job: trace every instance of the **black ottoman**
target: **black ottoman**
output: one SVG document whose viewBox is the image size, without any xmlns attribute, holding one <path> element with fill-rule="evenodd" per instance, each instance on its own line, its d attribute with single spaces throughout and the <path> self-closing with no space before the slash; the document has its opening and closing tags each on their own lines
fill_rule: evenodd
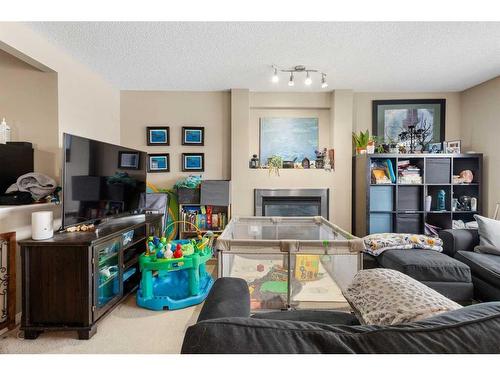
<svg viewBox="0 0 500 375">
<path fill-rule="evenodd" d="M 442 253 L 430 250 L 387 250 L 377 257 L 377 261 L 381 267 L 397 270 L 421 282 L 449 298 L 457 302 L 465 304 L 470 303 L 473 297 L 473 287 L 470 268 L 465 264 Z"/>
</svg>

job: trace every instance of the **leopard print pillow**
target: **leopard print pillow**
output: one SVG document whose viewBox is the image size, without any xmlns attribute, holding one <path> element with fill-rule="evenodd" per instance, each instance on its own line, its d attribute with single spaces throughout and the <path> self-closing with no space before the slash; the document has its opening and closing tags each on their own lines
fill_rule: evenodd
<svg viewBox="0 0 500 375">
<path fill-rule="evenodd" d="M 461 308 L 461 306 L 414 279 L 395 270 L 378 268 L 359 271 L 350 285 L 343 293 L 358 318 L 363 324 L 374 325 L 395 325 L 425 319 L 438 314 Z"/>
</svg>

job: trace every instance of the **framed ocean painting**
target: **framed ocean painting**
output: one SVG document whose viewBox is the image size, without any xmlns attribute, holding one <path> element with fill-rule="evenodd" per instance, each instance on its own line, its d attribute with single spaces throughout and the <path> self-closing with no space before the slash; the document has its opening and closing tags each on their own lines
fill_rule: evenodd
<svg viewBox="0 0 500 375">
<path fill-rule="evenodd" d="M 154 126 L 150 127 L 147 127 L 147 146 L 168 146 L 170 143 L 169 130 L 169 126 Z"/>
<path fill-rule="evenodd" d="M 193 171 L 200 172 L 204 171 L 204 153 L 183 153 L 182 156 L 182 171 L 187 172 Z"/>
<path fill-rule="evenodd" d="M 182 145 L 201 146 L 205 145 L 204 144 L 204 127 L 182 127 Z"/>
<path fill-rule="evenodd" d="M 149 154 L 148 157 L 148 173 L 169 172 L 170 170 L 169 153 L 163 153 L 161 154 Z"/>
<path fill-rule="evenodd" d="M 282 157 L 284 161 L 300 162 L 305 158 L 312 160 L 316 159 L 315 151 L 319 149 L 319 123 L 318 118 L 270 117 L 260 118 L 260 160 L 265 165 L 270 157 L 274 156 L 278 156 Z"/>
</svg>

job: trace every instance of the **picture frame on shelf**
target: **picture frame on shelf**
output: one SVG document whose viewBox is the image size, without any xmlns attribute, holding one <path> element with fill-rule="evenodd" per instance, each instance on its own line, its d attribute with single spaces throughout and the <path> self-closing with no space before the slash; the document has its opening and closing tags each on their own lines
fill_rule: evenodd
<svg viewBox="0 0 500 375">
<path fill-rule="evenodd" d="M 205 132 L 205 128 L 198 126 L 183 126 L 182 129 L 182 145 L 189 146 L 204 146 Z"/>
<path fill-rule="evenodd" d="M 148 126 L 146 134 L 147 140 L 147 146 L 170 146 L 170 128 L 167 126 Z"/>
<path fill-rule="evenodd" d="M 183 153 L 182 156 L 182 171 L 185 172 L 203 172 L 204 170 L 204 153 Z"/>
<path fill-rule="evenodd" d="M 433 154 L 440 153 L 441 153 L 443 149 L 443 144 L 440 142 L 436 142 L 438 143 L 429 143 L 428 148 L 428 152 Z"/>
<path fill-rule="evenodd" d="M 140 154 L 139 152 L 129 151 L 119 151 L 118 154 L 118 167 L 119 169 L 123 169 L 138 170 L 140 165 Z"/>
<path fill-rule="evenodd" d="M 449 141 L 448 140 L 446 149 L 447 153 L 458 154 L 462 153 L 461 152 L 461 140 L 452 140 L 454 141 Z"/>
<path fill-rule="evenodd" d="M 170 160 L 169 153 L 156 153 L 154 154 L 148 154 L 148 168 L 147 168 L 149 173 L 159 173 L 170 172 Z"/>
<path fill-rule="evenodd" d="M 372 101 L 372 135 L 377 137 L 387 143 L 399 138 L 399 135 L 403 132 L 408 132 L 409 127 L 413 126 L 415 130 L 423 133 L 422 150 L 426 150 L 429 144 L 441 142 L 445 141 L 445 125 L 446 99 L 403 99 L 401 100 L 376 100 Z"/>
</svg>

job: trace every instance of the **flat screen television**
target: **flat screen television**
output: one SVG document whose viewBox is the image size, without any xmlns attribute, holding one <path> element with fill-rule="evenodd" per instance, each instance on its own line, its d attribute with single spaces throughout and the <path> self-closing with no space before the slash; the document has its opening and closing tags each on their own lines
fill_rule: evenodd
<svg viewBox="0 0 500 375">
<path fill-rule="evenodd" d="M 146 160 L 147 156 L 145 152 L 69 134 L 64 134 L 63 163 L 63 220 L 62 224 L 64 228 L 82 223 L 97 223 L 104 219 L 136 212 L 139 207 L 140 194 L 146 192 L 146 181 L 147 169 Z"/>
</svg>

